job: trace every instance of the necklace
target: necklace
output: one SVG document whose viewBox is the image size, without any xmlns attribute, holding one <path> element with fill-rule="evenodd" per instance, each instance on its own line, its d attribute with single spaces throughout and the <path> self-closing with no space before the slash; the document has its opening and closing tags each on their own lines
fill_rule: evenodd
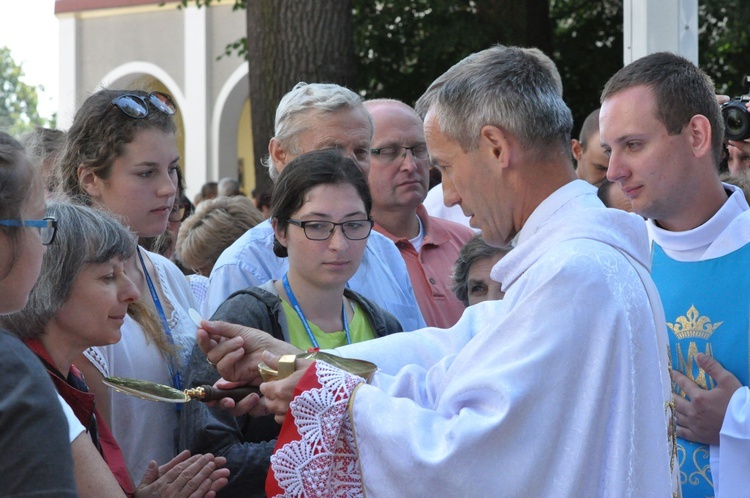
<svg viewBox="0 0 750 498">
<path fill-rule="evenodd" d="M 314 348 L 319 348 L 318 343 L 298 302 L 289 284 L 287 273 L 282 277 L 282 283 L 291 305 L 297 314 Z M 350 331 L 346 316 L 345 306 L 342 301 L 342 320 L 347 342 L 347 344 L 351 344 Z"/>
</svg>

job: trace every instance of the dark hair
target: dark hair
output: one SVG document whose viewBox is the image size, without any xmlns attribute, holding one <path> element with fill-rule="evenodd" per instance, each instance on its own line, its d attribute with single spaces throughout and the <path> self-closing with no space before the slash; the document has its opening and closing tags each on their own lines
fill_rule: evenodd
<svg viewBox="0 0 750 498">
<path fill-rule="evenodd" d="M 37 175 L 28 156 L 21 143 L 5 132 L 0 132 L 0 219 L 22 220 L 22 213 Z M 18 256 L 18 249 L 22 227 L 14 227 L 0 226 L 0 230 L 8 237 L 11 250 L 9 257 L 2 264 L 7 265 L 0 279 L 5 278 L 12 268 Z"/>
<path fill-rule="evenodd" d="M 271 208 L 271 200 L 272 196 L 271 192 L 265 191 L 259 193 L 257 197 L 256 206 L 257 209 L 261 210 L 264 208 Z"/>
<path fill-rule="evenodd" d="M 579 141 L 584 151 L 587 150 L 591 137 L 594 133 L 599 131 L 599 116 L 600 108 L 597 108 L 588 115 L 585 119 L 580 130 Z"/>
<path fill-rule="evenodd" d="M 468 241 L 459 252 L 459 256 L 453 266 L 452 280 L 453 280 L 452 290 L 458 299 L 467 307 L 469 306 L 468 293 L 468 275 L 472 265 L 478 261 L 491 258 L 498 254 L 506 254 L 511 250 L 510 246 L 505 248 L 500 248 L 488 245 L 484 240 L 480 233 Z"/>
<path fill-rule="evenodd" d="M 48 206 L 48 213 L 59 221 L 59 229 L 53 245 L 49 246 L 43 258 L 39 277 L 30 294 L 28 302 L 24 309 L 10 315 L 0 316 L 0 324 L 20 338 L 39 338 L 44 332 L 44 328 L 69 298 L 74 283 L 87 264 L 104 263 L 115 257 L 126 259 L 133 255 L 136 247 L 135 236 L 110 214 L 92 208 L 67 202 L 51 202 Z"/>
<path fill-rule="evenodd" d="M 637 86 L 646 86 L 652 91 L 655 99 L 655 116 L 665 127 L 670 135 L 678 135 L 695 115 L 701 115 L 707 118 L 711 127 L 711 144 L 717 166 L 721 157 L 724 125 L 719 106 L 716 99 L 714 85 L 709 76 L 687 59 L 669 52 L 659 52 L 642 57 L 624 67 L 612 76 L 605 86 L 601 96 L 601 102 L 624 90 Z"/>
<path fill-rule="evenodd" d="M 272 218 L 276 219 L 278 229 L 285 230 L 288 226 L 288 219 L 304 205 L 306 195 L 310 190 L 319 185 L 331 185 L 350 184 L 356 189 L 365 206 L 365 211 L 369 219 L 372 205 L 372 199 L 366 177 L 352 159 L 344 156 L 337 150 L 327 150 L 315 151 L 300 155 L 288 163 L 283 169 L 274 185 L 271 202 Z M 273 253 L 279 257 L 288 257 L 287 249 L 274 239 Z"/>
<path fill-rule="evenodd" d="M 598 188 L 597 191 L 597 195 L 598 197 L 606 207 L 612 207 L 611 202 L 610 188 L 616 183 L 612 182 L 605 178 Z"/>
<path fill-rule="evenodd" d="M 205 183 L 204 183 L 202 187 L 200 192 L 201 200 L 205 200 L 211 198 L 216 197 L 218 190 L 218 183 L 214 181 L 210 181 Z"/>
<path fill-rule="evenodd" d="M 125 145 L 133 141 L 137 132 L 142 130 L 155 129 L 168 133 L 176 133 L 177 128 L 173 116 L 159 111 L 149 104 L 149 113 L 141 119 L 132 118 L 110 104 L 115 98 L 127 94 L 140 96 L 147 100 L 148 92 L 137 90 L 113 90 L 103 89 L 89 96 L 76 113 L 73 123 L 68 131 L 56 170 L 59 176 L 58 187 L 65 195 L 81 199 L 85 204 L 90 204 L 89 196 L 81 187 L 78 176 L 78 166 L 88 167 L 100 178 L 105 179 L 109 177 L 114 161 L 123 154 Z"/>
</svg>

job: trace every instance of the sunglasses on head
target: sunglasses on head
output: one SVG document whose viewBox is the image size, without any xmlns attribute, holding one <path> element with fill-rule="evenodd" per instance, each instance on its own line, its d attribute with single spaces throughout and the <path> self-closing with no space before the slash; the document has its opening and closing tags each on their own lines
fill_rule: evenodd
<svg viewBox="0 0 750 498">
<path fill-rule="evenodd" d="M 167 115 L 174 115 L 176 111 L 176 107 L 170 95 L 158 91 L 154 91 L 144 97 L 133 94 L 124 94 L 117 97 L 112 100 L 107 112 L 113 107 L 117 108 L 129 117 L 136 119 L 141 119 L 149 115 L 150 109 L 149 104 L 154 108 Z"/>
</svg>

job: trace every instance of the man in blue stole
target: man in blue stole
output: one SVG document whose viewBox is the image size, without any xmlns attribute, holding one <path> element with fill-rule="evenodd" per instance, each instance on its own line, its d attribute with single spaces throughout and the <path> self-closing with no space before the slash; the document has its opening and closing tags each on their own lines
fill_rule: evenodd
<svg viewBox="0 0 750 498">
<path fill-rule="evenodd" d="M 750 368 L 750 280 L 745 277 L 750 273 L 750 209 L 741 190 L 719 181 L 718 166 L 721 157 L 724 127 L 713 84 L 708 76 L 689 61 L 671 53 L 656 53 L 642 58 L 621 69 L 610 80 L 603 91 L 600 127 L 602 144 L 610 155 L 608 179 L 618 183 L 631 202 L 635 212 L 645 217 L 652 245 L 652 275 L 662 299 L 669 331 L 672 369 L 685 375 L 675 387 L 675 413 L 678 441 L 677 453 L 683 497 L 717 496 L 718 486 L 712 476 L 711 465 L 718 466 L 719 434 L 722 424 L 744 410 L 727 410 L 727 404 L 739 384 L 721 385 L 699 365 L 699 354 L 716 359 L 744 385 L 748 384 Z M 709 398 L 720 420 L 709 427 L 695 422 L 696 402 L 685 391 L 703 393 L 702 389 L 726 395 Z M 721 494 L 735 496 L 738 490 L 724 487 Z M 701 365 L 706 367 L 706 357 L 700 356 Z"/>
</svg>

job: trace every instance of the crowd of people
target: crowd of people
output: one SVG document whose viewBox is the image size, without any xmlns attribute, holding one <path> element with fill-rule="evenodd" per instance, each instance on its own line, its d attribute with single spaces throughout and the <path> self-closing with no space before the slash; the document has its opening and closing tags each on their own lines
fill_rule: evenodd
<svg viewBox="0 0 750 498">
<path fill-rule="evenodd" d="M 205 183 L 191 203 L 187 196 L 176 137 L 175 104 L 167 93 L 142 89 L 100 89 L 82 102 L 68 131 L 40 129 L 17 139 L 0 131 L 0 338 L 7 391 L 0 404 L 4 457 L 0 466 L 1 496 L 748 496 L 750 488 L 750 314 L 743 265 L 750 264 L 750 140 L 725 140 L 720 97 L 706 74 L 689 61 L 670 53 L 655 53 L 627 65 L 611 77 L 576 138 L 557 68 L 540 50 L 497 45 L 459 61 L 430 85 L 414 106 L 390 98 L 365 101 L 350 89 L 331 83 L 298 83 L 279 102 L 265 160 L 274 187 L 247 197 L 234 177 Z M 163 403 L 115 392 L 103 381 L 112 377 L 141 380 L 179 391 L 210 385 L 222 389 L 259 385 L 250 395 L 207 402 Z M 348 367 L 364 360 L 378 370 L 367 380 Z M 437 170 L 442 183 L 431 188 Z"/>
</svg>

